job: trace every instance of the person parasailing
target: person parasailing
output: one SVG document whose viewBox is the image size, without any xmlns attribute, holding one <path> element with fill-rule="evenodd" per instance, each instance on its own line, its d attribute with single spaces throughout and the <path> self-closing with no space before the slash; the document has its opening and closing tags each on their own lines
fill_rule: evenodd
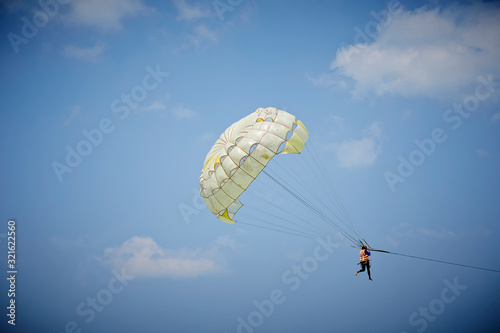
<svg viewBox="0 0 500 333">
<path fill-rule="evenodd" d="M 366 269 L 368 274 L 369 280 L 373 281 L 371 277 L 370 268 L 369 256 L 371 255 L 370 251 L 371 250 L 364 245 L 363 245 L 360 252 L 360 260 L 361 270 L 356 271 L 356 277 L 360 272 L 364 272 L 366 267 Z"/>
</svg>

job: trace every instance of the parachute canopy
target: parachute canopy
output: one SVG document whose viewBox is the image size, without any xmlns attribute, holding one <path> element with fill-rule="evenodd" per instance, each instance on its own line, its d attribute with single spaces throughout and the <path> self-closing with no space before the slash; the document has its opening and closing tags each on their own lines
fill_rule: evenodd
<svg viewBox="0 0 500 333">
<path fill-rule="evenodd" d="M 242 206 L 238 198 L 259 175 L 274 156 L 278 154 L 300 153 L 306 144 L 309 134 L 302 122 L 289 113 L 271 107 L 267 108 L 260 108 L 227 128 L 207 154 L 199 180 L 200 186 L 200 193 L 210 211 L 223 221 L 230 224 L 235 223 L 234 216 Z"/>
</svg>

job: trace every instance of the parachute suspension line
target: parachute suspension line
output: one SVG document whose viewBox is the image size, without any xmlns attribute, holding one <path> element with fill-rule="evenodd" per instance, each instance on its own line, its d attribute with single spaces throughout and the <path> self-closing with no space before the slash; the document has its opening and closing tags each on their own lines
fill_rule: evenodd
<svg viewBox="0 0 500 333">
<path fill-rule="evenodd" d="M 254 211 L 258 211 L 270 216 L 274 219 L 282 220 L 283 221 L 294 225 L 298 227 L 299 228 L 294 228 L 288 227 L 284 225 L 279 225 L 271 222 L 267 219 L 260 218 L 256 218 L 256 219 L 267 223 L 268 224 L 277 226 L 285 229 L 292 230 L 297 233 L 300 233 L 305 235 L 316 234 L 317 234 L 317 231 L 315 231 L 300 225 L 292 221 L 264 211 L 264 210 L 255 207 L 249 206 L 247 207 Z M 299 229 L 301 228 L 305 230 L 303 230 Z M 309 233 L 306 233 L 307 230 Z M 249 216 L 248 213 L 247 216 Z"/>
<path fill-rule="evenodd" d="M 323 206 L 325 210 L 329 212 L 337 219 L 339 224 L 341 224 L 351 231 L 355 235 L 357 239 L 355 242 L 358 248 L 361 248 L 359 240 L 363 238 L 358 230 L 352 222 L 347 211 L 343 205 L 341 199 L 326 172 L 318 157 L 309 153 L 308 149 L 304 149 L 302 153 L 307 152 L 312 155 L 307 157 L 300 153 L 300 160 L 304 165 L 305 169 L 309 171 L 314 177 L 313 181 L 315 180 L 317 184 L 306 184 L 306 183 L 301 175 L 292 175 L 293 171 L 288 167 L 284 167 L 278 161 L 274 162 L 287 174 L 293 179 L 297 181 L 311 196 L 315 198 L 317 202 Z M 312 185 L 317 185 L 326 192 L 326 196 L 319 197 L 316 191 L 313 190 Z M 275 175 L 274 177 L 278 179 L 290 189 L 297 189 L 291 186 L 280 177 Z M 336 225 L 336 230 L 340 229 L 340 226 L 330 220 L 329 223 Z M 330 204 L 324 202 L 330 198 Z M 295 191 L 297 195 L 301 195 L 299 191 Z M 336 207 L 336 212 L 331 209 Z M 314 207 L 318 210 L 318 207 Z"/>
<path fill-rule="evenodd" d="M 357 235 L 359 239 L 364 239 L 360 231 L 353 222 L 348 210 L 345 207 L 342 199 L 335 187 L 320 158 L 316 151 L 315 146 L 312 140 L 310 140 L 309 145 L 310 149 L 304 150 L 309 153 L 311 158 L 319 168 L 324 180 L 323 183 L 331 190 L 328 192 L 335 196 L 333 202 L 337 204 L 341 213 L 345 217 L 345 221 L 349 222 L 351 230 Z"/>
<path fill-rule="evenodd" d="M 327 205 L 323 200 L 311 187 L 306 184 L 302 178 L 291 174 L 290 171 L 283 167 L 281 164 L 277 163 L 283 170 L 283 171 L 294 179 L 301 183 L 302 187 L 321 204 L 323 205 L 325 209 L 329 211 L 337 220 L 342 222 L 342 218 Z M 313 174 L 320 185 L 320 186 L 324 187 L 323 181 L 322 183 L 312 171 L 311 174 Z M 280 178 L 281 181 L 284 182 L 279 176 L 276 176 L 276 178 Z M 328 190 L 324 188 L 325 189 L 327 193 L 329 191 Z"/>
<path fill-rule="evenodd" d="M 305 234 L 304 233 L 296 232 L 295 230 L 274 224 L 271 224 L 282 228 L 286 230 L 267 227 L 265 226 L 255 224 L 239 221 L 236 223 L 246 225 L 269 230 L 277 232 L 289 234 L 300 237 L 309 238 L 316 238 L 317 236 Z M 251 219 L 255 219 L 255 218 L 245 214 L 240 214 L 240 216 L 245 216 Z M 269 225 L 269 222 L 261 219 L 256 219 L 264 222 Z"/>
<path fill-rule="evenodd" d="M 284 181 L 282 179 L 281 182 L 277 179 L 268 174 L 272 179 L 298 200 L 308 208 L 318 215 L 322 219 L 325 221 L 336 230 L 341 233 L 344 237 L 348 239 L 352 242 L 356 242 L 355 238 L 353 237 L 333 221 L 324 214 L 326 213 L 322 211 L 305 198 L 301 197 L 300 194 L 294 192 L 292 187 Z"/>
<path fill-rule="evenodd" d="M 341 197 L 336 189 L 323 164 L 317 153 L 312 141 L 310 141 L 309 144 L 310 149 L 304 150 L 309 154 L 311 158 L 315 163 L 318 166 L 319 172 L 322 176 L 323 181 L 320 183 L 324 183 L 329 189 L 328 193 L 334 196 L 332 200 L 337 206 L 340 212 L 344 217 L 342 220 L 346 226 L 349 222 L 349 227 L 352 231 L 358 238 L 358 240 L 364 239 L 359 230 L 353 222 L 348 210 L 345 207 Z M 304 158 L 307 164 L 308 162 L 306 158 Z"/>
<path fill-rule="evenodd" d="M 291 214 L 290 211 L 285 210 L 277 204 L 272 200 L 267 200 L 263 196 L 258 194 L 256 190 L 252 190 L 246 192 L 249 194 L 260 199 L 265 200 L 266 204 L 273 206 L 275 209 L 279 210 L 292 217 L 299 220 L 304 223 L 317 230 L 315 232 L 311 229 L 307 228 L 303 225 L 295 222 L 290 219 L 279 217 L 268 212 L 264 210 L 253 207 L 248 206 L 250 209 L 257 210 L 274 218 L 277 218 L 295 225 L 308 231 L 318 234 L 322 234 L 326 233 L 325 231 L 316 225 L 312 224 L 311 222 L 296 215 Z M 279 194 L 276 188 L 274 188 L 257 178 L 255 181 L 260 185 L 264 186 L 270 190 L 276 192 L 274 193 Z"/>
<path fill-rule="evenodd" d="M 348 211 L 345 207 L 342 199 L 335 187 L 330 177 L 329 177 L 325 167 L 316 151 L 315 146 L 311 139 L 310 146 L 310 154 L 312 159 L 314 160 L 321 170 L 324 176 L 327 181 L 325 182 L 329 187 L 334 196 L 340 207 L 340 210 L 348 221 L 349 221 L 354 229 L 355 227 L 350 216 Z"/>
<path fill-rule="evenodd" d="M 319 236 L 309 235 L 301 233 L 297 233 L 293 231 L 289 231 L 272 228 L 260 225 L 244 222 L 239 221 L 236 223 L 250 226 L 268 230 L 276 232 L 288 234 L 300 237 L 311 239 L 315 239 L 322 238 Z M 330 242 L 350 247 L 357 248 L 357 247 L 345 243 L 333 241 L 330 240 Z M 245 216 L 253 219 L 254 218 L 250 216 L 245 214 L 240 214 L 240 216 Z M 268 223 L 268 221 L 260 220 L 267 223 Z"/>
<path fill-rule="evenodd" d="M 369 248 L 370 248 L 370 247 L 367 241 L 363 238 L 361 242 L 360 240 L 361 243 L 365 245 Z"/>
<path fill-rule="evenodd" d="M 348 234 L 332 221 L 325 216 L 325 214 L 312 204 L 305 198 L 301 197 L 300 194 L 296 193 L 290 185 L 285 181 L 278 176 L 274 176 L 267 172 L 263 171 L 269 177 L 276 183 L 306 207 L 310 209 L 325 221 L 337 231 L 342 233 L 347 239 L 350 235 Z M 353 241 L 353 238 L 350 240 Z"/>
<path fill-rule="evenodd" d="M 303 163 L 305 163 L 308 168 L 315 171 L 314 174 L 318 182 L 325 190 L 328 194 L 330 198 L 332 203 L 336 206 L 338 210 L 343 216 L 342 220 L 347 220 L 343 207 L 339 204 L 339 200 L 332 194 L 335 194 L 335 191 L 328 176 L 328 174 L 321 163 L 318 157 L 312 154 L 313 150 L 312 142 L 309 142 L 310 149 L 304 150 L 305 154 L 300 156 L 303 158 Z M 314 160 L 314 163 L 309 162 Z"/>
<path fill-rule="evenodd" d="M 298 198 L 296 197 L 301 195 L 297 193 L 291 193 L 294 192 L 293 187 L 288 184 L 282 179 L 278 176 L 277 175 L 273 175 L 273 176 L 276 180 L 278 177 L 281 181 L 281 185 L 279 181 L 275 182 L 275 183 L 279 185 L 280 188 L 285 188 L 286 192 L 291 195 L 292 195 L 292 199 L 296 199 Z M 284 211 L 288 214 L 302 221 L 316 229 L 322 234 L 328 234 L 328 233 L 317 225 L 316 225 L 305 219 L 298 216 L 299 215 L 294 215 L 289 211 L 287 211 L 282 208 L 278 206 L 277 206 L 280 210 Z M 276 188 L 269 186 L 266 182 L 262 182 L 262 184 L 272 190 L 277 192 Z M 267 170 L 267 171 L 270 176 L 270 170 Z M 294 177 L 294 179 L 298 179 L 300 177 Z M 283 169 L 286 171 L 285 167 Z"/>
<path fill-rule="evenodd" d="M 340 228 L 334 223 L 324 216 L 324 214 L 306 200 L 302 198 L 295 193 L 294 192 L 271 175 L 265 170 L 261 171 L 270 178 L 290 194 L 294 197 L 305 206 L 315 213 L 321 218 L 325 221 L 327 222 L 335 228 L 345 237 L 354 244 L 356 245 L 357 243 L 356 239 L 355 239 L 350 235 Z"/>
<path fill-rule="evenodd" d="M 319 202 L 336 217 L 340 222 L 344 219 L 330 209 L 333 206 L 338 206 L 337 204 L 331 195 L 331 191 L 326 187 L 324 177 L 320 177 L 317 169 L 312 165 L 308 163 L 308 159 L 301 153 L 299 159 L 304 166 L 303 170 L 308 170 L 313 177 L 317 184 L 307 184 L 301 175 L 296 175 L 295 174 L 293 178 L 300 182 L 304 189 L 305 189 Z M 330 204 L 325 202 L 326 197 L 320 197 L 317 193 L 317 189 L 312 185 L 317 185 L 325 191 L 328 197 L 330 197 Z M 279 164 L 282 169 L 288 174 L 290 175 L 290 168 L 285 168 Z M 342 214 L 342 212 L 338 208 L 338 213 Z"/>
<path fill-rule="evenodd" d="M 258 218 L 259 220 L 264 221 L 269 224 L 274 224 L 268 221 L 275 221 L 275 219 L 279 219 L 283 221 L 292 225 L 299 226 L 293 228 L 280 225 L 280 227 L 287 228 L 294 231 L 298 233 L 309 235 L 315 235 L 316 237 L 320 237 L 326 234 L 331 234 L 331 232 L 328 232 L 321 228 L 320 226 L 316 225 L 297 215 L 291 215 L 291 213 L 276 205 L 271 205 L 280 210 L 292 216 L 290 217 L 281 217 L 274 215 L 269 212 L 260 210 L 252 206 L 245 205 L 252 211 L 258 210 L 263 212 L 266 219 Z M 290 202 L 296 198 L 287 198 L 286 200 Z M 331 227 L 328 223 L 324 225 Z M 338 231 L 334 228 L 335 232 Z"/>
<path fill-rule="evenodd" d="M 278 219 L 283 221 L 294 225 L 298 227 L 299 229 L 293 229 L 297 232 L 301 233 L 306 234 L 304 231 L 300 230 L 300 228 L 302 228 L 307 231 L 313 234 L 320 235 L 325 232 L 317 227 L 316 228 L 317 230 L 310 229 L 291 220 L 272 214 L 256 207 L 250 206 L 246 206 L 249 208 L 253 211 L 258 211 L 267 215 L 275 219 Z M 314 227 L 314 225 L 312 225 L 307 221 L 301 218 L 298 218 L 302 221 Z M 277 206 L 276 207 L 277 209 L 281 210 L 287 214 L 286 210 L 283 209 Z M 286 229 L 288 227 L 282 226 Z M 259 219 L 259 220 L 264 221 L 263 219 Z M 291 227 L 290 230 L 293 230 Z M 319 229 L 320 233 L 318 233 Z"/>
<path fill-rule="evenodd" d="M 305 238 L 316 239 L 321 237 L 328 233 L 319 227 L 298 216 L 294 216 L 294 217 L 316 229 L 316 231 L 305 227 L 305 226 L 298 224 L 293 221 L 270 213 L 258 208 L 246 204 L 245 207 L 249 208 L 252 211 L 258 211 L 273 217 L 298 226 L 311 232 L 312 233 L 307 233 L 301 230 L 287 227 L 283 225 L 276 224 L 265 219 L 249 215 L 249 214 L 241 212 L 239 214 L 240 217 L 251 220 L 257 220 L 276 227 L 277 228 L 271 228 L 266 226 L 244 222 L 239 219 L 237 223 L 251 226 L 259 228 L 292 235 Z M 266 199 L 252 191 L 251 191 L 246 193 L 263 200 Z M 277 205 L 271 204 L 274 207 L 288 214 L 292 214 L 290 212 L 282 208 Z M 257 179 L 262 184 L 275 192 L 276 189 Z M 346 246 L 356 247 L 339 241 L 332 241 L 335 243 Z M 269 204 L 271 201 L 267 201 Z"/>
<path fill-rule="evenodd" d="M 439 260 L 421 257 L 404 254 L 393 252 L 381 250 L 372 249 L 372 251 L 375 251 L 385 253 L 402 256 L 418 259 L 423 260 L 436 262 L 441 263 L 458 266 L 475 269 L 489 271 L 493 272 L 500 273 L 500 270 L 498 270 L 486 268 L 475 266 L 468 265 L 457 263 Z"/>
<path fill-rule="evenodd" d="M 330 200 L 334 205 L 338 211 L 342 216 L 342 218 L 339 217 L 339 220 L 344 221 L 348 221 L 348 217 L 345 213 L 345 209 L 342 207 L 341 202 L 338 197 L 335 196 L 336 192 L 329 179 L 328 174 L 324 168 L 321 168 L 322 166 L 318 157 L 314 156 L 309 149 L 305 150 L 305 155 L 302 155 L 301 155 L 303 163 L 310 169 L 313 170 L 313 174 L 320 185 L 323 188 L 330 198 Z M 311 150 L 313 146 L 311 142 L 310 143 Z M 314 163 L 309 162 L 313 161 Z M 307 154 L 309 156 L 305 156 Z"/>
</svg>

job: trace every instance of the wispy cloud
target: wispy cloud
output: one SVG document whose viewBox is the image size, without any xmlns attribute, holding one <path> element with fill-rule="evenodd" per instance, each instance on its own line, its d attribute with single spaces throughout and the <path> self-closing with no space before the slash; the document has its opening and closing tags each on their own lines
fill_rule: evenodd
<svg viewBox="0 0 500 333">
<path fill-rule="evenodd" d="M 217 43 L 218 37 L 217 31 L 211 28 L 205 24 L 197 24 L 192 28 L 191 32 L 186 35 L 187 42 L 181 45 L 176 51 L 180 51 L 188 49 L 192 47 L 196 48 L 200 48 L 205 45 Z"/>
<path fill-rule="evenodd" d="M 375 122 L 362 132 L 362 139 L 355 139 L 329 145 L 327 149 L 334 151 L 336 153 L 339 166 L 344 167 L 349 167 L 370 166 L 374 164 L 377 158 L 382 152 L 382 132 L 381 123 Z"/>
<path fill-rule="evenodd" d="M 186 27 L 188 30 L 184 37 L 184 43 L 174 50 L 177 52 L 182 51 L 193 47 L 195 48 L 199 48 L 207 44 L 212 44 L 218 42 L 218 35 L 217 31 L 209 26 L 206 22 L 201 24 L 200 19 L 209 18 L 213 16 L 210 8 L 205 4 L 196 2 L 191 4 L 186 0 L 174 0 L 174 4 L 178 11 L 177 21 L 181 21 L 186 22 Z"/>
<path fill-rule="evenodd" d="M 446 8 L 430 9 L 426 7 L 413 11 L 405 11 L 393 16 L 388 24 L 372 38 L 365 36 L 366 42 L 348 45 L 338 50 L 331 64 L 334 76 L 322 75 L 311 81 L 318 85 L 331 85 L 336 84 L 348 86 L 354 96 L 362 97 L 370 93 L 380 96 L 391 94 L 407 96 L 427 96 L 435 98 L 456 98 L 456 93 L 465 93 L 476 80 L 478 76 L 492 73 L 494 77 L 500 75 L 500 46 L 497 33 L 500 29 L 500 7 L 496 4 L 473 3 L 466 5 L 452 5 Z"/>
<path fill-rule="evenodd" d="M 159 100 L 155 100 L 149 105 L 142 107 L 138 109 L 138 112 L 142 112 L 153 111 L 153 112 L 162 111 L 166 109 L 166 108 L 163 101 Z"/>
<path fill-rule="evenodd" d="M 378 155 L 378 154 L 374 140 L 367 138 L 362 138 L 364 139 L 347 141 L 340 144 L 338 144 L 333 147 L 337 154 L 338 161 L 340 166 L 344 167 L 367 166 L 373 165 Z"/>
<path fill-rule="evenodd" d="M 155 100 L 149 104 L 135 110 L 139 113 L 142 112 L 160 112 L 160 117 L 168 116 L 172 117 L 176 119 L 183 120 L 193 119 L 197 117 L 198 113 L 180 103 L 174 106 L 169 106 L 165 104 L 164 100 Z M 165 99 L 166 100 L 170 99 L 170 95 L 169 97 L 168 93 Z"/>
<path fill-rule="evenodd" d="M 64 47 L 62 52 L 65 56 L 76 59 L 89 62 L 97 62 L 101 60 L 101 56 L 104 51 L 106 46 L 105 43 L 99 40 L 95 45 L 88 47 L 81 47 L 73 45 L 67 45 Z"/>
<path fill-rule="evenodd" d="M 172 249 L 164 248 L 159 245 L 150 237 L 142 237 L 134 236 L 118 247 L 105 249 L 104 254 L 100 260 L 116 269 L 120 269 L 124 268 L 129 273 L 138 277 L 165 277 L 178 279 L 191 278 L 204 275 L 224 272 L 226 268 L 225 258 L 223 254 L 219 249 L 222 247 L 232 247 L 236 246 L 233 240 L 228 236 L 224 236 L 215 241 L 211 246 L 205 249 L 201 248 L 191 249 L 186 248 L 178 249 Z"/>
<path fill-rule="evenodd" d="M 177 20 L 182 21 L 195 21 L 202 18 L 206 18 L 211 17 L 211 13 L 210 9 L 200 3 L 196 3 L 192 5 L 185 0 L 174 0 L 174 4 L 178 10 Z"/>
<path fill-rule="evenodd" d="M 152 8 L 146 6 L 142 0 L 74 0 L 70 2 L 70 11 L 63 17 L 63 21 L 69 25 L 73 25 L 97 28 L 105 32 L 122 30 L 123 25 L 123 20 L 141 14 L 152 12 Z"/>
<path fill-rule="evenodd" d="M 214 243 L 215 245 L 223 247 L 228 247 L 234 250 L 235 249 L 239 246 L 237 244 L 235 240 L 235 239 L 228 235 L 223 235 L 225 236 L 220 236 Z"/>
<path fill-rule="evenodd" d="M 218 39 L 217 34 L 214 30 L 210 29 L 207 25 L 201 24 L 196 26 L 193 30 L 195 34 L 194 37 L 199 41 L 195 44 L 198 44 L 203 41 L 207 41 L 215 43 Z"/>
<path fill-rule="evenodd" d="M 196 113 L 192 110 L 186 107 L 182 104 L 180 104 L 178 105 L 172 109 L 171 113 L 175 118 L 179 119 L 183 119 L 192 118 L 196 116 Z"/>
</svg>

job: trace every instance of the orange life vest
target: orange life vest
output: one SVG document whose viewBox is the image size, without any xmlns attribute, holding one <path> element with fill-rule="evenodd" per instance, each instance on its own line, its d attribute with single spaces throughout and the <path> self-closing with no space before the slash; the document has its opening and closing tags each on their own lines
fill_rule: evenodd
<svg viewBox="0 0 500 333">
<path fill-rule="evenodd" d="M 365 250 L 362 249 L 360 252 L 360 262 L 367 261 L 369 261 L 369 257 L 366 253 Z"/>
</svg>

